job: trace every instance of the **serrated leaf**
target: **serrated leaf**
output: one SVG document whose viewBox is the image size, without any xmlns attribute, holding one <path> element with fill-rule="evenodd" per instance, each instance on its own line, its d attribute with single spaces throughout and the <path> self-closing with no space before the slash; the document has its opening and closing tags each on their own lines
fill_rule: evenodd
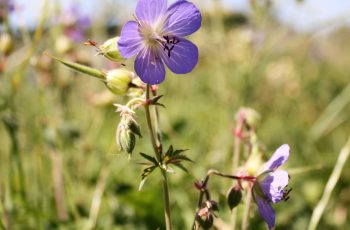
<svg viewBox="0 0 350 230">
<path fill-rule="evenodd" d="M 158 165 L 158 163 L 156 159 L 155 158 L 148 155 L 144 153 L 140 152 L 140 155 L 146 159 L 147 160 L 153 163 L 155 164 L 153 165 Z"/>
<path fill-rule="evenodd" d="M 68 61 L 58 58 L 47 53 L 44 53 L 48 56 L 58 61 L 64 65 L 78 72 L 87 74 L 88 75 L 104 80 L 105 80 L 106 76 L 103 72 L 97 69 L 84 65 Z"/>
</svg>

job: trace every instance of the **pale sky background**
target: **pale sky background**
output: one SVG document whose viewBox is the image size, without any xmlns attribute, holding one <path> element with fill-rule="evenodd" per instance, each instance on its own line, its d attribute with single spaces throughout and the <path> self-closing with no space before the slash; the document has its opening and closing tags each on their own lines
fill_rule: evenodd
<svg viewBox="0 0 350 230">
<path fill-rule="evenodd" d="M 286 25 L 290 26 L 296 30 L 302 32 L 313 31 L 316 29 L 336 28 L 345 24 L 350 25 L 350 0 L 306 0 L 300 3 L 294 0 L 275 0 L 273 6 L 273 13 L 279 21 Z M 58 3 L 66 7 L 74 3 L 79 5 L 81 12 L 92 16 L 93 18 L 100 14 L 98 13 L 101 4 L 106 4 L 124 7 L 123 9 L 116 17 L 117 19 L 123 18 L 123 15 L 132 15 L 136 2 L 136 0 L 48 0 L 52 3 Z M 35 25 L 40 17 L 41 11 L 42 0 L 14 0 L 17 7 L 17 11 L 11 20 L 13 25 L 14 24 L 21 21 L 27 25 Z M 249 0 L 215 0 L 217 1 L 221 1 L 227 10 L 249 13 Z M 213 0 L 191 0 L 201 8 L 211 7 Z"/>
</svg>

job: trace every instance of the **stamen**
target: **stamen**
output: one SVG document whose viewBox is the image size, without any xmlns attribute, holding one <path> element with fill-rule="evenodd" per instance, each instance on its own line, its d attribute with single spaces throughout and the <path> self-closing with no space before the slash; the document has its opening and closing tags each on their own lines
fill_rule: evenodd
<svg viewBox="0 0 350 230">
<path fill-rule="evenodd" d="M 290 197 L 289 195 L 292 190 L 292 188 L 291 188 L 287 190 L 285 190 L 284 189 L 283 194 L 282 198 L 284 201 L 288 201 Z"/>
<path fill-rule="evenodd" d="M 168 36 L 164 36 L 162 37 L 166 40 L 165 41 L 163 44 L 163 50 L 167 52 L 167 55 L 170 59 L 171 55 L 171 51 L 174 49 L 175 45 L 179 43 L 180 41 L 177 37 L 173 36 L 172 37 L 167 35 Z"/>
</svg>

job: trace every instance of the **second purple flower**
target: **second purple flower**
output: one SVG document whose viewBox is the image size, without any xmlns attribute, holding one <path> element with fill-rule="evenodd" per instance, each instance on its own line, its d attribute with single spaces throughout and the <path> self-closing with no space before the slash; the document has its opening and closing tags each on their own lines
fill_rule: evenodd
<svg viewBox="0 0 350 230">
<path fill-rule="evenodd" d="M 198 61 L 198 48 L 191 42 L 183 37 L 190 35 L 200 28 L 202 19 L 199 11 L 194 4 L 184 0 L 177 1 L 167 9 L 167 0 L 139 0 L 136 9 L 136 17 L 135 21 L 128 21 L 122 29 L 120 39 L 118 43 L 119 50 L 124 58 L 130 58 L 136 55 L 134 67 L 136 72 L 143 82 L 150 84 L 158 84 L 165 80 L 165 69 L 164 64 L 173 72 L 177 74 L 184 74 L 192 71 Z"/>
</svg>

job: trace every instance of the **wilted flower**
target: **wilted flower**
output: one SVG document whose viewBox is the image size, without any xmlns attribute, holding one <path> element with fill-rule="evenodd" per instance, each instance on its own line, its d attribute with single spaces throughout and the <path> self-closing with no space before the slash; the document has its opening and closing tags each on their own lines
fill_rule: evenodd
<svg viewBox="0 0 350 230">
<path fill-rule="evenodd" d="M 269 160 L 263 167 L 253 187 L 253 194 L 260 214 L 267 224 L 270 230 L 275 226 L 275 213 L 270 203 L 277 203 L 283 200 L 288 200 L 288 195 L 291 190 L 287 190 L 285 189 L 288 184 L 289 180 L 289 176 L 287 172 L 283 170 L 277 170 L 277 168 L 283 164 L 288 160 L 290 148 L 286 143 L 278 148 Z"/>
<path fill-rule="evenodd" d="M 200 28 L 202 19 L 199 11 L 194 4 L 184 0 L 179 0 L 167 8 L 167 4 L 166 0 L 139 0 L 136 9 L 136 21 L 128 21 L 123 27 L 118 45 L 121 53 L 124 58 L 130 58 L 136 55 L 135 66 L 135 71 L 144 82 L 150 84 L 159 84 L 165 79 L 165 72 L 164 63 L 173 72 L 177 74 L 184 74 L 190 72 L 196 65 L 198 61 L 198 48 L 191 42 L 181 37 L 192 34 Z"/>
</svg>

